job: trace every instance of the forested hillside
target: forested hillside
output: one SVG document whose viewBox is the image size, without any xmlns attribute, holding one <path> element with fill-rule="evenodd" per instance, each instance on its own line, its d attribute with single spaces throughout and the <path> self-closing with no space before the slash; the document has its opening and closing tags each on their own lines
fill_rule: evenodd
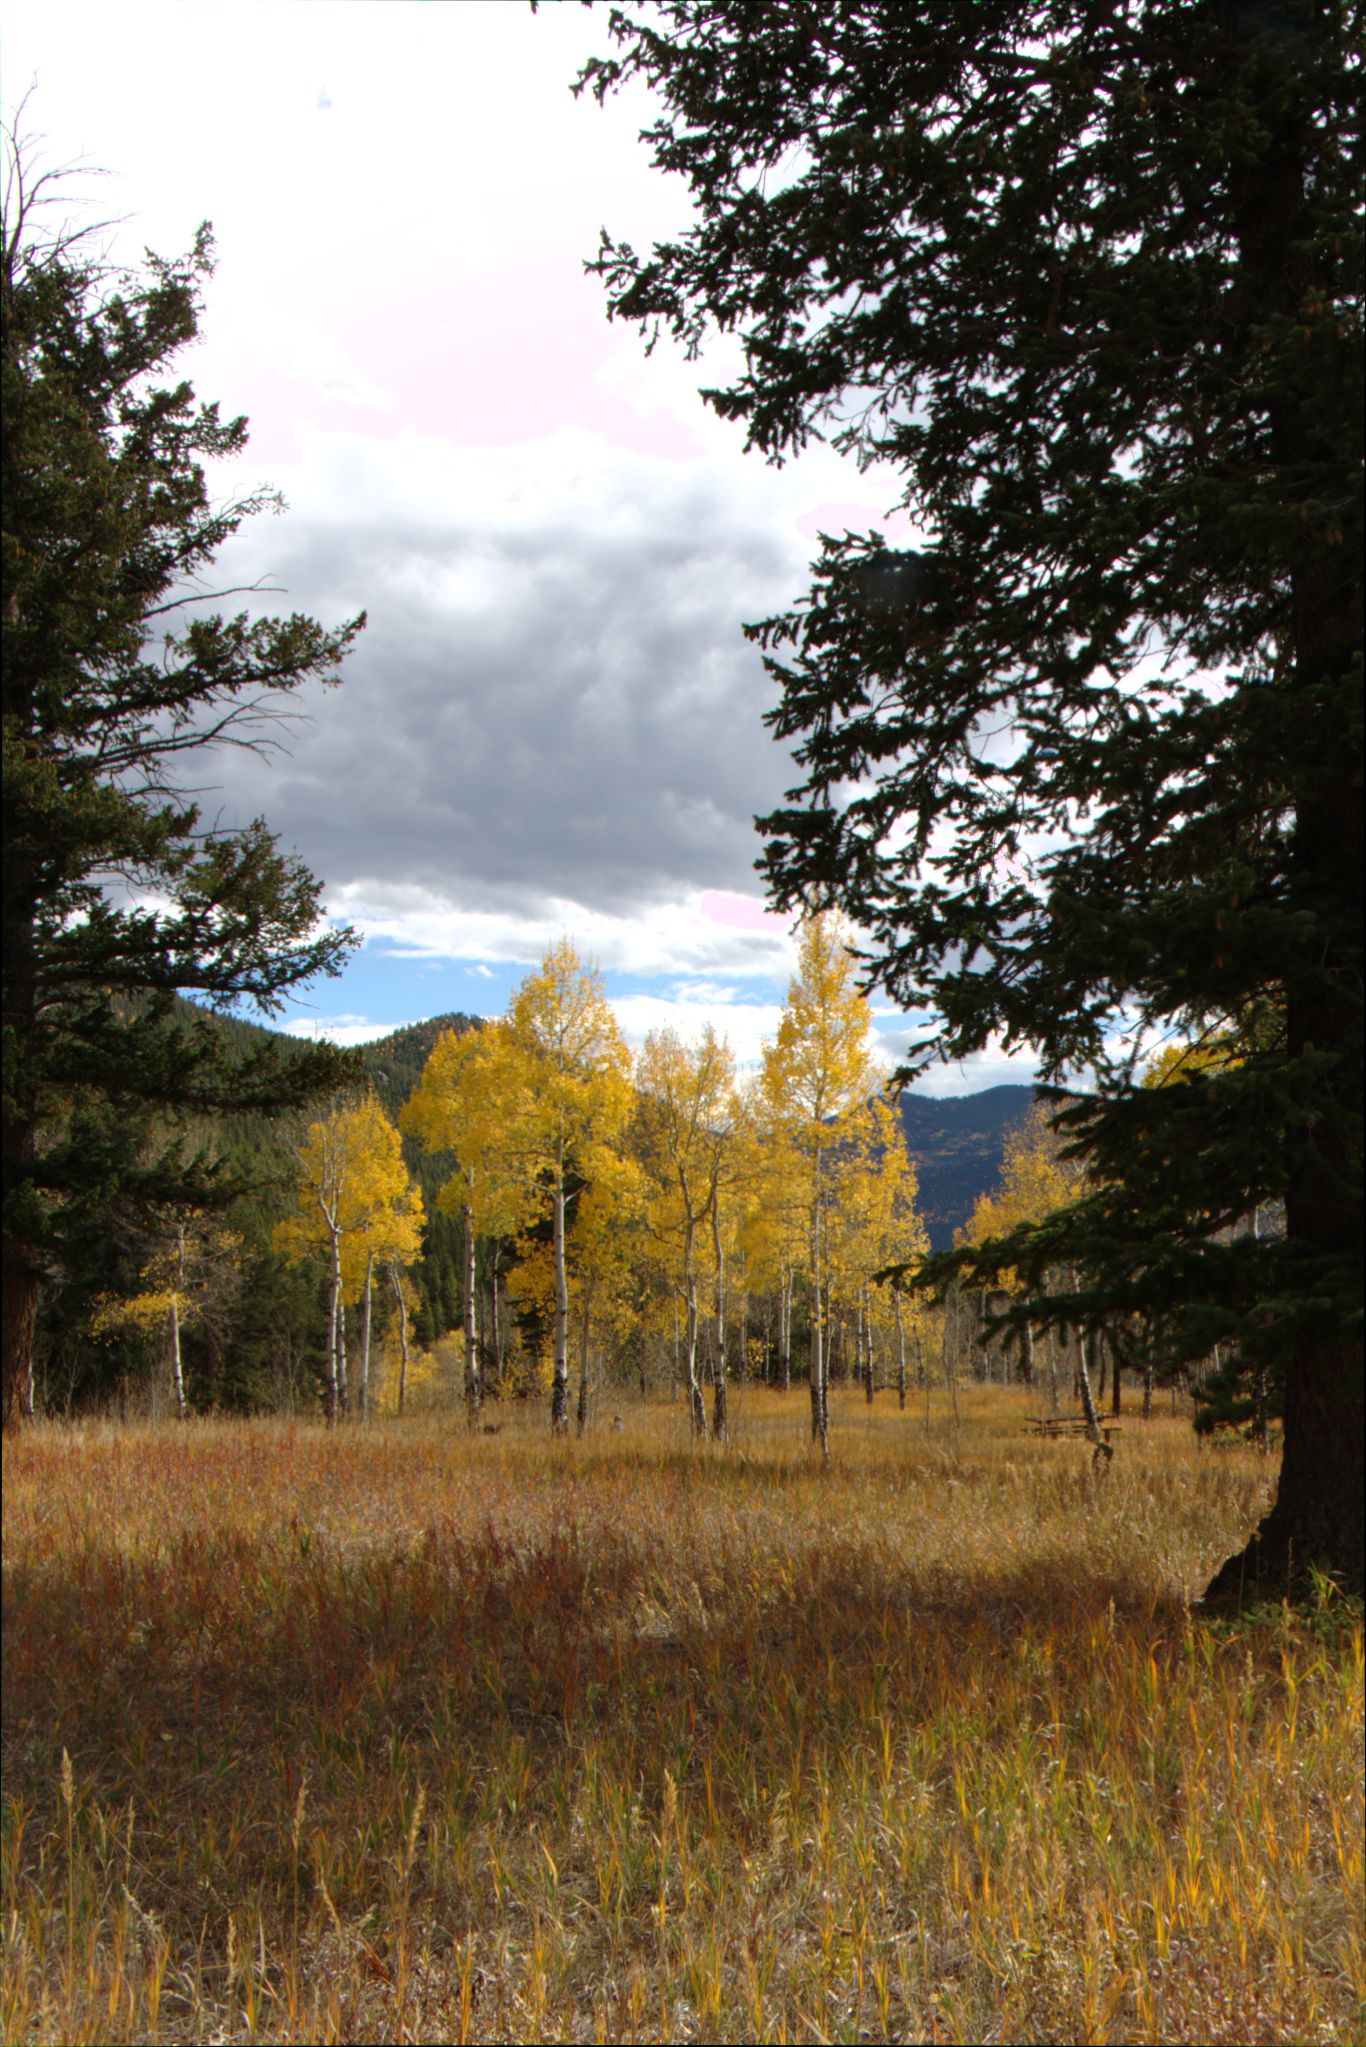
<svg viewBox="0 0 1366 2047">
<path fill-rule="evenodd" d="M 919 1189 L 918 1205 L 934 1251 L 945 1249 L 952 1245 L 955 1232 L 966 1223 L 979 1196 L 993 1184 L 1000 1170 L 1008 1131 L 1025 1116 L 1035 1096 L 1028 1085 L 1005 1084 L 967 1096 L 930 1098 L 907 1091 L 900 1098 L 900 1115 L 908 1149 L 917 1166 Z"/>
</svg>

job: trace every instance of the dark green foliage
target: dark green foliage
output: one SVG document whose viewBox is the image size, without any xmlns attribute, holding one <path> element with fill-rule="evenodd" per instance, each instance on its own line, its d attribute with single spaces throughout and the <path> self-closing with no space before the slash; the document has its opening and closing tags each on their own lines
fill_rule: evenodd
<svg viewBox="0 0 1366 2047">
<path fill-rule="evenodd" d="M 806 604 L 752 629 L 784 694 L 771 720 L 806 777 L 764 826 L 766 872 L 779 905 L 838 903 L 865 932 L 868 981 L 934 1018 L 917 1054 L 961 1058 L 994 1039 L 1036 1045 L 1052 1080 L 1085 1073 L 1094 1093 L 1063 1108 L 1062 1123 L 1097 1175 L 1085 1201 L 993 1254 L 1037 1278 L 1078 1270 L 1080 1291 L 1035 1297 L 1041 1317 L 1095 1323 L 1119 1311 L 1142 1314 L 1188 1356 L 1219 1338 L 1252 1368 L 1285 1377 L 1285 1453 L 1277 1509 L 1229 1583 L 1321 1567 L 1362 1582 L 1361 1174 L 1362 154 L 1359 9 L 1334 0 L 1160 0 L 1124 10 L 1086 0 L 849 0 L 820 11 L 799 0 L 680 0 L 610 21 L 619 54 L 590 65 L 583 81 L 600 95 L 638 74 L 661 96 L 654 159 L 686 177 L 698 206 L 688 232 L 644 257 L 605 238 L 599 261 L 617 315 L 695 342 L 712 325 L 742 335 L 745 369 L 710 401 L 775 461 L 821 432 L 863 461 L 891 464 L 922 544 L 898 555 L 874 535 L 826 539 Z M 1161 1090 L 1134 1086 L 1135 1031 L 1172 1025 L 1189 1034 L 1233 1033 L 1245 1059 Z M 1234 1233 L 1239 1217 L 1283 1199 L 1285 1236 L 1257 1242 Z M 987 1277 L 993 1253 L 958 1259 Z"/>
<path fill-rule="evenodd" d="M 244 1110 L 200 1117 L 195 1135 L 216 1205 L 213 1220 L 240 1238 L 235 1286 L 211 1318 L 181 1331 L 191 1407 L 234 1411 L 285 1406 L 311 1409 L 321 1397 L 327 1283 L 323 1265 L 288 1264 L 272 1250 L 273 1227 L 295 1206 L 296 1144 L 328 1101 L 274 1111 Z M 35 1349 L 39 1404 L 58 1411 L 115 1401 L 149 1380 L 166 1379 L 165 1345 L 160 1338 L 114 1331 L 92 1342 L 90 1320 L 101 1298 L 126 1298 L 139 1290 L 139 1272 L 159 1242 L 164 1223 L 154 1206 L 126 1202 L 127 1155 L 156 1151 L 157 1118 L 148 1111 L 137 1126 L 140 1142 L 120 1122 L 121 1106 L 93 1099 L 72 1129 L 71 1146 L 86 1160 L 88 1184 L 80 1191 L 79 1228 L 69 1228 L 61 1259 L 51 1269 Z M 405 1139 L 405 1159 L 423 1186 L 427 1215 L 422 1255 L 409 1270 L 419 1296 L 411 1333 L 418 1344 L 429 1345 L 461 1323 L 462 1228 L 460 1218 L 438 1210 L 437 1195 L 451 1167 Z M 450 1013 L 393 1033 L 351 1054 L 359 1082 L 370 1082 L 395 1121 L 441 1030 L 474 1028 L 479 1020 Z M 231 1066 L 268 1054 L 286 1064 L 309 1050 L 301 1041 L 241 1018 L 210 1014 L 182 1001 L 176 1007 L 183 1023 L 206 1028 Z M 117 1169 L 97 1175 L 92 1164 L 113 1147 Z M 391 1313 L 387 1288 L 377 1294 L 378 1330 Z"/>
<path fill-rule="evenodd" d="M 952 1243 L 955 1230 L 967 1223 L 978 1197 L 992 1188 L 1000 1172 L 1007 1133 L 1023 1118 L 1035 1097 L 1032 1087 L 1006 1083 L 970 1096 L 930 1098 L 903 1091 L 897 1106 L 917 1176 L 917 1211 L 926 1223 L 931 1249 L 947 1249 Z"/>
<path fill-rule="evenodd" d="M 90 1225 L 89 1209 L 117 1195 L 122 1214 L 223 1197 L 222 1168 L 187 1144 L 170 1112 L 268 1111 L 337 1087 L 356 1063 L 327 1045 L 282 1054 L 275 1040 L 238 1048 L 175 997 L 190 990 L 212 1007 L 249 1000 L 268 1015 L 289 991 L 342 962 L 349 937 L 317 930 L 320 886 L 299 862 L 281 854 L 260 819 L 236 832 L 208 827 L 180 788 L 185 756 L 208 740 L 264 745 L 280 701 L 306 679 L 332 681 L 363 620 L 331 632 L 310 619 L 210 615 L 200 580 L 221 545 L 269 496 L 216 506 L 201 463 L 241 451 L 247 428 L 164 378 L 172 356 L 195 336 L 213 245 L 206 227 L 182 261 L 149 257 L 140 273 L 113 272 L 92 252 L 91 231 L 46 225 L 65 194 L 10 145 L 0 258 L 3 387 L 4 1057 L 5 1418 L 11 1414 L 27 1372 L 39 1280 L 60 1283 Z"/>
</svg>

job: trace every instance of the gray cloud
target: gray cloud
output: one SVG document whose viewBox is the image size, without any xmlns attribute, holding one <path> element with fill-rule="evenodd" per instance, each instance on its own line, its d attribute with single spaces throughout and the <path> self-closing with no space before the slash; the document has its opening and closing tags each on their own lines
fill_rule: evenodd
<svg viewBox="0 0 1366 2047">
<path fill-rule="evenodd" d="M 525 520 L 372 516 L 308 518 L 295 513 L 238 539 L 233 574 L 269 566 L 296 607 L 332 622 L 364 605 L 371 620 L 337 693 L 311 692 L 308 722 L 290 735 L 287 759 L 220 756 L 212 771 L 226 814 L 264 812 L 273 828 L 334 886 L 361 878 L 429 887 L 467 909 L 534 910 L 551 894 L 620 914 L 702 887 L 756 890 L 754 815 L 775 803 L 793 770 L 760 721 L 773 693 L 739 623 L 787 602 L 802 588 L 801 544 L 723 499 L 720 480 L 659 463 L 649 500 L 586 503 L 580 518 L 566 499 Z"/>
</svg>

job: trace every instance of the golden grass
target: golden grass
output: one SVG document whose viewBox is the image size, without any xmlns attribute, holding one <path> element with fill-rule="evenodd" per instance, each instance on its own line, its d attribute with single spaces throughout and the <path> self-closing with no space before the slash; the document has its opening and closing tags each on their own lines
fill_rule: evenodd
<svg viewBox="0 0 1366 2047">
<path fill-rule="evenodd" d="M 1359 1609 L 1204 1621 L 1186 1603 L 1262 1510 L 1270 1475 L 1251 1451 L 1197 1447 L 1184 1421 L 1128 1422 L 1113 1469 L 1093 1478 L 1086 1445 L 1034 1443 L 1021 1432 L 1022 1396 L 989 1390 L 960 1394 L 961 1427 L 838 1398 L 829 1471 L 805 1450 L 805 1395 L 747 1394 L 731 1451 L 692 1452 L 678 1408 L 623 1409 L 624 1429 L 557 1446 L 530 1420 L 470 1440 L 454 1422 L 334 1430 L 264 1422 L 31 1430 L 5 1446 L 3 2033 L 9 2041 L 509 2039 L 1340 2041 L 1362 2037 L 1362 1639 Z"/>
</svg>

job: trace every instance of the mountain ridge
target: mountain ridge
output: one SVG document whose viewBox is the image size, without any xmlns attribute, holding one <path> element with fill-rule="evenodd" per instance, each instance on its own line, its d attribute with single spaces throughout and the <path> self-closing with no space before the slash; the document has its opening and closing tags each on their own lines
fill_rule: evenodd
<svg viewBox="0 0 1366 2047">
<path fill-rule="evenodd" d="M 997 1184 L 1009 1132 L 1020 1123 L 1035 1100 L 1035 1089 L 1028 1084 L 1004 1083 L 971 1095 L 930 1097 L 903 1090 L 898 1105 L 908 1150 L 918 1169 L 918 1206 L 927 1226 L 932 1251 L 951 1248 L 955 1231 L 966 1223 L 979 1196 Z"/>
</svg>

